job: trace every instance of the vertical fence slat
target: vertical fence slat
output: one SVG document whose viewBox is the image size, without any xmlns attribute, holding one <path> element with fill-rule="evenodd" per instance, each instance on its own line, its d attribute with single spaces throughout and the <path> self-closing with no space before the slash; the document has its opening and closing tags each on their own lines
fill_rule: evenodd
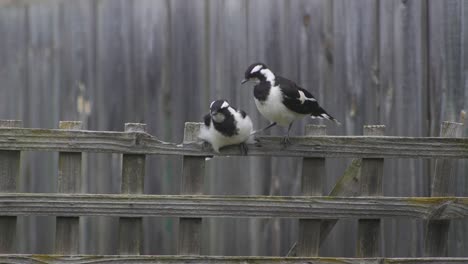
<svg viewBox="0 0 468 264">
<path fill-rule="evenodd" d="M 20 151 L 2 151 L 0 153 L 0 192 L 9 193 L 13 193 L 17 191 L 17 180 L 19 176 L 20 168 L 20 159 L 21 155 Z M 17 216 L 0 216 L 0 253 L 16 253 L 17 248 L 16 231 Z M 22 121 L 18 120 L 0 120 L 0 128 L 7 128 L 22 127 Z"/>
<path fill-rule="evenodd" d="M 183 169 L 181 185 L 181 194 L 202 194 L 203 190 L 203 185 L 205 170 L 205 157 L 183 156 Z M 201 248 L 201 228 L 202 218 L 179 218 L 179 233 L 178 254 L 183 255 L 199 255 Z M 184 142 L 196 141 L 199 133 L 200 123 L 187 122 L 185 125 L 184 136 Z"/>
<path fill-rule="evenodd" d="M 302 195 L 307 196 L 319 196 L 323 194 L 323 189 L 322 182 L 326 172 L 325 169 L 325 158 L 304 158 L 302 166 L 302 181 L 301 185 Z M 318 256 L 320 243 L 320 233 L 321 219 L 299 219 L 299 228 L 298 241 L 297 256 Z M 309 136 L 321 136 L 326 135 L 326 126 L 320 125 L 307 125 L 306 128 L 305 134 Z"/>
<path fill-rule="evenodd" d="M 430 257 L 442 257 L 447 256 L 448 235 L 450 220 L 429 220 L 426 227 L 425 252 L 425 256 Z M 431 190 L 431 196 L 434 197 L 449 196 L 452 194 L 450 188 L 453 184 L 454 178 L 454 171 L 456 160 L 452 159 L 437 159 L 435 163 L 435 172 L 433 178 Z M 441 126 L 440 135 L 442 137 L 461 137 L 462 135 L 463 124 L 452 122 L 443 122 Z"/>
<path fill-rule="evenodd" d="M 81 192 L 82 163 L 82 153 L 70 152 L 59 152 L 59 169 L 57 183 L 57 193 L 77 193 Z M 56 254 L 79 254 L 79 217 L 56 217 L 56 224 L 55 249 Z M 82 130 L 82 123 L 78 121 L 60 121 L 59 128 L 61 129 L 74 130 Z"/>
<path fill-rule="evenodd" d="M 380 219 L 358 219 L 358 233 L 357 256 L 360 257 L 376 257 L 380 255 Z M 382 183 L 384 159 L 380 158 L 362 158 L 361 173 L 361 196 L 382 196 Z M 364 136 L 383 136 L 384 134 L 385 126 L 377 125 L 379 126 L 364 126 Z"/>
<path fill-rule="evenodd" d="M 121 194 L 142 194 L 144 190 L 144 179 L 145 171 L 146 155 L 134 154 L 122 154 L 122 175 Z M 142 229 L 142 218 L 140 217 L 135 218 L 129 217 L 121 217 L 119 220 L 119 253 L 127 255 L 139 255 L 142 251 L 143 238 Z M 146 132 L 146 124 L 128 123 L 125 126 L 125 132 Z"/>
</svg>

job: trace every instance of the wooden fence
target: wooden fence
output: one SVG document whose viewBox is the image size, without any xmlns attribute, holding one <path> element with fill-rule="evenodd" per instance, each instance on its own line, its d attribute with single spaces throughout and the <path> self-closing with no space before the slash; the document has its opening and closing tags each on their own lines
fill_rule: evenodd
<svg viewBox="0 0 468 264">
<path fill-rule="evenodd" d="M 215 155 L 207 145 L 196 142 L 200 123 L 186 123 L 183 144 L 166 143 L 146 133 L 144 124 L 127 123 L 124 132 L 90 131 L 81 130 L 81 123 L 72 121 L 60 122 L 59 129 L 22 129 L 22 122 L 7 120 L 0 123 L 0 262 L 17 263 L 268 263 L 466 263 L 468 258 L 447 258 L 447 237 L 450 220 L 468 217 L 468 197 L 449 197 L 455 159 L 468 158 L 468 138 L 461 138 L 462 123 L 443 122 L 440 137 L 427 137 L 421 138 L 384 136 L 384 126 L 364 126 L 364 136 L 326 136 L 326 126 L 307 126 L 305 136 L 292 138 L 292 145 L 283 148 L 278 137 L 260 137 L 260 143 L 249 145 L 249 156 L 303 156 L 302 175 L 302 196 L 291 197 L 271 196 L 211 196 L 202 194 L 206 158 Z M 286 257 L 252 257 L 200 256 L 203 217 L 298 218 L 299 231 L 297 244 Z M 383 197 L 382 186 L 384 158 L 436 158 L 431 197 Z M 426 220 L 425 256 L 421 258 L 382 258 L 380 249 L 381 233 L 381 218 L 406 217 Z M 81 194 L 82 152 L 120 153 L 122 157 L 121 178 L 121 194 Z M 59 152 L 57 193 L 17 193 L 16 180 L 20 172 L 21 151 L 48 151 Z M 16 230 L 17 216 L 41 215 L 56 216 L 55 255 L 37 255 L 17 254 L 17 237 Z M 119 217 L 119 255 L 80 255 L 80 220 L 81 216 L 104 216 Z M 146 155 L 183 155 L 183 168 L 180 195 L 143 195 L 143 190 Z M 143 238 L 142 217 L 157 217 L 165 216 L 179 217 L 178 251 L 176 256 L 159 256 L 141 255 Z M 358 218 L 358 236 L 356 258 L 318 258 L 320 245 L 341 218 Z M 352 157 L 356 158 L 328 196 L 322 196 L 322 181 L 325 174 L 325 161 L 327 157 Z M 241 155 L 237 147 L 227 147 L 217 156 Z"/>
</svg>

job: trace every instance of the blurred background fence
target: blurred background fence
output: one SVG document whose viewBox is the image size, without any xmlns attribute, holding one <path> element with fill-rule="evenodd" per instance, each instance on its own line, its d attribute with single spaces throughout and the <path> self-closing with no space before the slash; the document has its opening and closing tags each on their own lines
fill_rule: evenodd
<svg viewBox="0 0 468 264">
<path fill-rule="evenodd" d="M 342 122 L 340 127 L 329 126 L 328 133 L 332 135 L 360 135 L 364 124 L 386 124 L 386 136 L 437 136 L 441 120 L 458 121 L 460 112 L 468 101 L 468 2 L 461 0 L 361 0 L 357 1 L 331 0 L 84 0 L 77 1 L 53 0 L 0 0 L 0 119 L 21 119 L 26 127 L 57 127 L 60 120 L 82 120 L 84 129 L 123 131 L 125 122 L 147 123 L 147 132 L 165 141 L 182 142 L 185 121 L 199 121 L 213 99 L 224 98 L 248 112 L 257 128 L 267 124 L 255 108 L 251 86 L 239 86 L 245 69 L 253 61 L 263 61 L 277 73 L 295 80 L 314 94 L 329 112 Z M 218 158 L 207 161 L 208 174 L 205 180 L 205 194 L 268 195 L 300 195 L 300 158 L 249 157 L 228 159 Z M 205 243 L 201 254 L 228 255 L 285 255 L 297 238 L 297 221 L 284 219 L 209 219 L 204 226 Z M 429 196 L 432 162 L 420 159 L 386 161 L 384 171 L 384 196 Z M 422 256 L 423 221 L 409 219 L 384 219 L 383 256 Z M 83 193 L 119 193 L 120 155 L 90 153 L 83 156 Z M 51 153 L 24 153 L 18 190 L 28 192 L 55 192 L 58 155 Z M 144 192 L 148 194 L 179 194 L 181 158 L 152 156 L 148 158 Z M 18 227 L 21 238 L 20 253 L 52 253 L 54 217 L 19 217 Z M 83 253 L 113 254 L 117 218 L 85 217 L 84 226 Z M 144 218 L 146 254 L 175 254 L 178 241 L 172 239 L 177 227 L 175 218 Z M 321 250 L 321 256 L 355 256 L 356 220 L 342 220 L 327 239 Z M 468 256 L 468 225 L 462 221 L 453 221 L 449 237 L 449 256 Z M 326 194 L 351 160 L 335 158 L 327 161 Z M 459 162 L 454 190 L 457 196 L 467 196 L 467 162 Z M 293 134 L 303 134 L 304 121 L 295 125 Z M 277 134 L 284 132 L 277 128 L 270 133 Z"/>
</svg>

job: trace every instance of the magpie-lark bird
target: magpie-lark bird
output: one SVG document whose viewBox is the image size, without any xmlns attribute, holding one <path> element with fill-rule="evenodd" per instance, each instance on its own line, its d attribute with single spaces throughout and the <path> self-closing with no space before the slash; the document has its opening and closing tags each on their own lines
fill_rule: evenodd
<svg viewBox="0 0 468 264">
<path fill-rule="evenodd" d="M 240 144 L 241 153 L 247 154 L 247 147 L 245 143 L 249 138 L 253 131 L 253 125 L 251 120 L 247 114 L 244 111 L 235 109 L 225 100 L 222 99 L 213 101 L 210 105 L 210 113 L 204 116 L 204 123 L 200 130 L 199 138 L 211 144 L 214 151 L 219 152 L 219 149 L 224 146 L 231 145 Z"/>
<path fill-rule="evenodd" d="M 253 133 L 258 133 L 277 125 L 288 127 L 287 133 L 283 139 L 283 144 L 289 144 L 289 133 L 294 121 L 309 115 L 311 118 L 328 119 L 334 121 L 339 125 L 340 123 L 322 108 L 312 94 L 308 91 L 300 87 L 294 82 L 280 76 L 276 76 L 264 63 L 254 63 L 248 67 L 245 73 L 245 78 L 241 83 L 243 84 L 249 81 L 253 81 L 256 83 L 254 90 L 255 103 L 260 113 L 271 122 L 268 126 Z"/>
</svg>

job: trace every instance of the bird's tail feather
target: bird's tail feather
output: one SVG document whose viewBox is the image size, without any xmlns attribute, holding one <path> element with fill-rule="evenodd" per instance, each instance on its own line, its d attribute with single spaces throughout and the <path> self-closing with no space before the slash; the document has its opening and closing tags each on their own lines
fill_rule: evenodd
<svg viewBox="0 0 468 264">
<path fill-rule="evenodd" d="M 321 109 L 321 112 L 318 114 L 311 114 L 311 118 L 314 119 L 316 118 L 321 119 L 327 119 L 332 121 L 336 123 L 336 125 L 340 126 L 342 124 L 339 121 L 327 113 L 325 110 Z"/>
</svg>

